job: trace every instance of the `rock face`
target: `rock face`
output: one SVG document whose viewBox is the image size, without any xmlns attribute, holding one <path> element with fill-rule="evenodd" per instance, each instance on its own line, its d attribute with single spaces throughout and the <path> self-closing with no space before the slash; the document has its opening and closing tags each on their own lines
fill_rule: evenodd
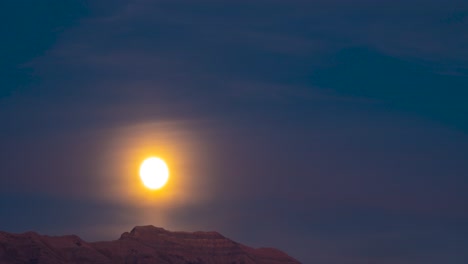
<svg viewBox="0 0 468 264">
<path fill-rule="evenodd" d="M 298 264 L 298 261 L 278 250 L 270 248 L 254 249 L 235 242 L 215 232 L 172 232 L 152 226 L 141 226 L 133 228 L 130 232 L 125 232 L 118 240 L 105 242 L 86 242 L 76 236 L 46 236 L 31 232 L 20 234 L 13 234 L 0 232 L 0 264 L 38 264 L 87 263 L 112 264 L 116 263 L 143 264 L 149 263 L 166 264 Z"/>
</svg>

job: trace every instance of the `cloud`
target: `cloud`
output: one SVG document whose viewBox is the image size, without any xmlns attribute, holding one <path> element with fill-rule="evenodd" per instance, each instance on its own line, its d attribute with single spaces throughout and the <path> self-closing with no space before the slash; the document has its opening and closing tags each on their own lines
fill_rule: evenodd
<svg viewBox="0 0 468 264">
<path fill-rule="evenodd" d="M 14 193 L 5 198 L 13 215 L 29 217 L 38 212 L 13 208 L 39 196 L 38 206 L 64 210 L 63 225 L 54 230 L 93 225 L 83 215 L 90 215 L 98 223 L 86 231 L 85 237 L 116 235 L 134 224 L 153 224 L 175 229 L 215 229 L 237 240 L 256 246 L 275 246 L 285 250 L 305 263 L 378 263 L 441 262 L 437 258 L 453 256 L 462 264 L 467 254 L 448 247 L 467 244 L 451 226 L 457 219 L 466 220 L 466 152 L 467 146 L 464 98 L 466 60 L 464 4 L 453 0 L 441 6 L 439 1 L 386 2 L 363 1 L 179 1 L 93 1 L 89 14 L 63 33 L 48 51 L 28 63 L 37 81 L 2 99 L 0 115 L 1 168 L 0 189 Z M 136 178 L 128 177 L 142 155 L 140 150 L 155 146 L 170 157 L 178 156 L 175 175 L 181 180 L 174 185 L 174 206 L 150 205 L 130 187 Z M 53 211 L 38 220 L 42 230 L 49 230 Z M 29 226 L 29 222 L 16 223 L 12 216 L 0 222 L 14 228 Z M 109 220 L 112 230 L 101 231 Z M 465 231 L 466 225 L 458 222 L 455 227 Z M 14 195 L 31 194 L 24 201 Z"/>
</svg>

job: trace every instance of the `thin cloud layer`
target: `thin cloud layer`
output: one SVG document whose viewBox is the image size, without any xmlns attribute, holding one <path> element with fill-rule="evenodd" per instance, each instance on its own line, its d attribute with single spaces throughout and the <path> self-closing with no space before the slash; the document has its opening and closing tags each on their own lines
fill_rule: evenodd
<svg viewBox="0 0 468 264">
<path fill-rule="evenodd" d="M 37 25 L 44 33 L 41 51 L 22 56 L 15 50 L 14 75 L 10 75 L 0 99 L 0 202 L 0 225 L 12 231 L 36 230 L 57 234 L 84 230 L 79 234 L 90 240 L 115 238 L 133 225 L 153 224 L 174 230 L 216 230 L 248 245 L 279 247 L 305 263 L 466 263 L 468 256 L 463 249 L 468 243 L 460 234 L 467 230 L 466 162 L 468 149 L 466 94 L 468 59 L 465 30 L 467 7 L 464 1 L 296 1 L 94 1 L 68 19 L 49 13 L 57 22 Z M 132 173 L 144 151 L 152 147 L 172 163 L 174 182 L 164 201 L 153 202 L 138 193 Z M 14 220 L 31 218 L 38 213 L 35 208 L 45 208 L 36 222 Z M 66 27 L 53 35 L 57 23 Z M 65 14 L 76 9 L 64 5 Z"/>
</svg>

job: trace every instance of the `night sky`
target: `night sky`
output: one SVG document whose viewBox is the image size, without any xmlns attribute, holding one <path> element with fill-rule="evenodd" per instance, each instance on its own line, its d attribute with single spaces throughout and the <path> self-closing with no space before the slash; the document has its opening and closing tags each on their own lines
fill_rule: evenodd
<svg viewBox="0 0 468 264">
<path fill-rule="evenodd" d="M 172 230 L 215 230 L 232 239 L 254 247 L 277 247 L 304 263 L 346 264 L 369 263 L 467 264 L 468 255 L 468 1 L 442 0 L 409 1 L 281 0 L 92 0 L 5 0 L 0 6 L 0 230 L 14 232 L 33 230 L 45 234 L 76 234 L 89 241 L 115 239 L 136 225 L 150 224 Z M 163 190 L 151 193 L 140 186 L 138 167 L 144 158 L 153 155 L 163 158 L 171 168 L 171 178 Z"/>
</svg>

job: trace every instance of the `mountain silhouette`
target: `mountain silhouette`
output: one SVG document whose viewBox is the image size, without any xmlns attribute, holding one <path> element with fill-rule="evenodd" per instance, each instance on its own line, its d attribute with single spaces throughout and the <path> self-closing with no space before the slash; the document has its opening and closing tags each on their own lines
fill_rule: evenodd
<svg viewBox="0 0 468 264">
<path fill-rule="evenodd" d="M 0 264 L 47 264 L 82 263 L 117 264 L 121 263 L 136 264 L 156 263 L 161 264 L 294 264 L 301 263 L 279 250 L 271 248 L 260 248 L 256 249 L 240 244 L 229 239 L 216 232 L 173 232 L 153 226 L 137 226 L 130 231 L 123 233 L 119 239 L 113 241 L 93 242 L 86 242 L 76 235 L 58 236 L 41 235 L 34 232 L 29 232 L 18 234 L 0 232 Z"/>
</svg>

